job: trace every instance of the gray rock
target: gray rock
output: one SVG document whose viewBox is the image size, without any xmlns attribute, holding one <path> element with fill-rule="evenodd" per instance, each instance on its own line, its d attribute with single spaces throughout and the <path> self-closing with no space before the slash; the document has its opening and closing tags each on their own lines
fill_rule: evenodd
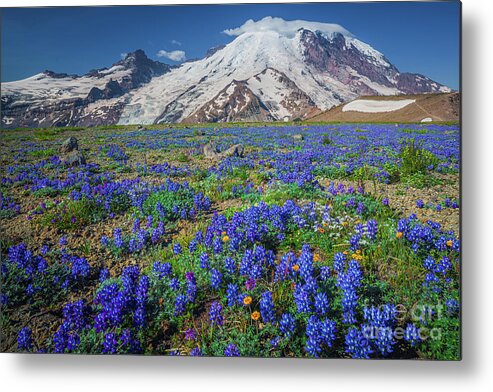
<svg viewBox="0 0 493 392">
<path fill-rule="evenodd" d="M 78 150 L 78 142 L 76 138 L 74 137 L 70 137 L 64 141 L 60 148 L 60 152 L 61 154 L 65 154 Z"/>
<path fill-rule="evenodd" d="M 139 131 L 144 131 L 146 128 L 142 125 L 141 125 L 136 129 Z"/>
<path fill-rule="evenodd" d="M 203 147 L 204 156 L 209 159 L 216 159 L 220 157 L 220 154 L 218 153 L 217 146 L 215 143 L 211 142 L 206 145 Z"/>
<path fill-rule="evenodd" d="M 81 165 L 86 164 L 86 160 L 82 152 L 77 150 L 74 150 L 65 156 L 63 161 L 66 166 L 71 167 L 77 166 Z"/>
<path fill-rule="evenodd" d="M 293 139 L 298 140 L 304 140 L 304 136 L 300 134 L 294 134 L 293 137 Z"/>
<path fill-rule="evenodd" d="M 240 144 L 237 144 L 232 146 L 220 154 L 221 156 L 226 157 L 232 157 L 230 156 L 239 157 L 243 157 L 244 155 L 244 146 Z"/>
<path fill-rule="evenodd" d="M 205 157 L 209 159 L 220 159 L 226 157 L 244 157 L 244 146 L 240 144 L 236 144 L 230 147 L 226 150 L 222 152 L 219 152 L 217 146 L 213 141 L 204 146 L 203 151 Z"/>
</svg>

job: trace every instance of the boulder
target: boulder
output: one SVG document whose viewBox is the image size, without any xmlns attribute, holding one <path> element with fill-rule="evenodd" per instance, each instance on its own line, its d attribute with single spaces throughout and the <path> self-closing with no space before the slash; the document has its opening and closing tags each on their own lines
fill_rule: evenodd
<svg viewBox="0 0 493 392">
<path fill-rule="evenodd" d="M 205 157 L 209 159 L 220 159 L 226 157 L 244 157 L 244 146 L 240 144 L 236 144 L 230 147 L 226 150 L 222 152 L 218 152 L 217 144 L 211 142 L 204 146 L 203 151 Z"/>
<path fill-rule="evenodd" d="M 78 150 L 78 142 L 76 138 L 74 137 L 69 137 L 69 138 L 65 140 L 62 144 L 60 148 L 60 152 L 61 154 L 65 154 Z"/>
<path fill-rule="evenodd" d="M 294 134 L 293 137 L 293 139 L 298 140 L 304 140 L 304 136 L 300 134 Z"/>
<path fill-rule="evenodd" d="M 86 160 L 82 152 L 77 150 L 74 150 L 66 155 L 63 160 L 64 164 L 69 167 L 72 167 L 81 165 L 86 164 Z"/>
<path fill-rule="evenodd" d="M 136 129 L 139 131 L 144 131 L 146 128 L 142 125 L 141 125 Z"/>
<path fill-rule="evenodd" d="M 216 144 L 212 142 L 211 142 L 206 145 L 203 147 L 204 156 L 209 159 L 214 159 L 219 158 L 220 154 L 218 152 Z"/>
<path fill-rule="evenodd" d="M 237 157 L 243 157 L 244 155 L 244 146 L 240 144 L 237 144 L 232 146 L 220 154 L 221 156 L 226 157 L 232 157 L 230 156 Z"/>
</svg>

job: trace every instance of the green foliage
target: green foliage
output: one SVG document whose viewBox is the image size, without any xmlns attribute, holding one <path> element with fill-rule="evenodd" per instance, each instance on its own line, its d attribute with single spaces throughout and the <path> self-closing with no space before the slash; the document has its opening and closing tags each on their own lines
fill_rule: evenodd
<svg viewBox="0 0 493 392">
<path fill-rule="evenodd" d="M 425 174 L 420 172 L 404 176 L 401 179 L 401 183 L 405 185 L 411 186 L 418 189 L 422 189 L 428 187 L 439 185 L 443 183 L 443 181 L 435 177 L 430 173 Z"/>
<path fill-rule="evenodd" d="M 389 174 L 388 180 L 390 185 L 391 184 L 396 183 L 400 181 L 400 175 L 401 175 L 399 166 L 398 166 L 394 163 L 387 162 L 383 165 L 383 169 Z"/>
<path fill-rule="evenodd" d="M 438 360 L 460 360 L 460 320 L 456 317 L 451 317 L 442 314 L 441 316 L 434 316 L 431 321 L 425 325 L 426 330 L 429 335 L 423 342 L 420 347 L 420 350 L 426 357 Z"/>
<path fill-rule="evenodd" d="M 52 225 L 61 230 L 71 230 L 94 223 L 102 219 L 106 214 L 104 209 L 94 201 L 85 198 L 75 201 L 73 200 L 65 201 L 57 205 L 52 204 L 47 206 L 47 210 L 44 214 L 40 215 L 39 222 L 42 226 L 47 227 Z"/>
<path fill-rule="evenodd" d="M 33 196 L 43 199 L 47 197 L 53 197 L 59 194 L 59 191 L 56 190 L 50 187 L 44 187 L 32 192 Z"/>
<path fill-rule="evenodd" d="M 377 171 L 377 169 L 367 165 L 362 165 L 364 166 L 359 167 L 354 171 L 353 176 L 355 180 L 360 181 L 370 180 L 374 178 L 374 175 Z"/>
<path fill-rule="evenodd" d="M 9 219 L 14 217 L 18 214 L 13 210 L 9 209 L 1 209 L 0 212 L 0 219 Z"/>
<path fill-rule="evenodd" d="M 425 134 L 429 133 L 429 130 L 427 129 L 401 129 L 400 131 L 404 133 L 415 134 Z"/>
<path fill-rule="evenodd" d="M 325 145 L 333 145 L 334 143 L 332 139 L 327 135 L 324 135 L 322 139 L 322 144 Z"/>
<path fill-rule="evenodd" d="M 426 174 L 429 166 L 434 166 L 438 163 L 438 159 L 434 154 L 427 150 L 419 147 L 416 143 L 415 139 L 407 140 L 400 152 L 400 157 L 402 161 L 401 166 L 401 171 L 404 176 L 411 175 L 418 173 Z"/>
<path fill-rule="evenodd" d="M 333 209 L 335 213 L 345 212 L 349 212 L 352 214 L 356 214 L 357 207 L 360 202 L 364 204 L 364 210 L 361 216 L 364 219 L 368 219 L 372 218 L 377 220 L 384 219 L 384 220 L 394 216 L 394 212 L 370 195 L 353 194 L 353 195 L 344 194 L 335 196 L 333 203 Z M 354 202 L 354 206 L 350 206 L 348 203 L 351 198 Z"/>
<path fill-rule="evenodd" d="M 346 172 L 346 167 L 342 165 L 338 166 L 332 165 L 323 166 L 317 165 L 313 171 L 313 174 L 318 177 L 333 179 L 341 179 L 349 177 L 347 170 Z"/>
<path fill-rule="evenodd" d="M 179 219 L 181 210 L 186 207 L 188 211 L 193 206 L 194 194 L 193 190 L 181 188 L 177 192 L 167 191 L 160 191 L 152 194 L 144 201 L 142 208 L 142 212 L 144 216 L 152 215 L 155 220 L 161 220 L 164 222 L 172 222 Z M 161 217 L 159 205 L 162 207 L 162 211 L 164 211 L 164 216 Z"/>
<path fill-rule="evenodd" d="M 45 148 L 47 149 L 42 149 L 29 152 L 29 156 L 30 155 L 34 157 L 50 157 L 56 155 L 57 151 L 53 148 Z"/>
<path fill-rule="evenodd" d="M 65 298 L 68 292 L 68 287 L 62 287 L 63 282 L 70 276 L 70 271 L 66 264 L 62 264 L 59 262 L 55 262 L 45 269 L 43 273 L 39 273 L 28 275 L 25 270 L 12 263 L 3 263 L 6 272 L 2 277 L 2 294 L 6 295 L 8 299 L 7 307 L 11 308 L 15 308 L 28 302 L 32 310 L 36 310 L 42 308 L 52 308 Z M 30 297 L 26 295 L 26 288 L 30 285 L 33 289 L 33 293 Z"/>
<path fill-rule="evenodd" d="M 190 161 L 190 158 L 185 152 L 181 151 L 181 153 L 180 151 L 176 157 L 176 161 L 180 162 L 185 163 Z"/>
<path fill-rule="evenodd" d="M 315 201 L 319 199 L 323 199 L 324 195 L 322 191 L 314 186 L 308 185 L 301 187 L 294 183 L 285 184 L 285 183 L 278 182 L 271 185 L 262 196 L 262 199 L 268 204 L 275 204 L 282 205 L 288 200 L 306 200 Z"/>
</svg>

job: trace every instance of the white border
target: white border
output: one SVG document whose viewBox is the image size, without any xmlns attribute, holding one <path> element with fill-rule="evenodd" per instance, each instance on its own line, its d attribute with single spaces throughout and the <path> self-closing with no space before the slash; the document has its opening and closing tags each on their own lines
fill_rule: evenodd
<svg viewBox="0 0 493 392">
<path fill-rule="evenodd" d="M 492 99 L 492 75 L 493 54 L 491 43 L 493 36 L 493 24 L 490 19 L 493 2 L 482 0 L 463 0 L 463 193 L 462 197 L 463 231 L 463 362 L 393 361 L 311 360 L 213 359 L 186 358 L 19 355 L 0 354 L 0 387 L 5 391 L 91 391 L 95 390 L 144 392 L 177 390 L 252 391 L 380 391 L 487 391 L 493 384 L 491 366 L 493 355 L 492 312 L 493 260 L 489 246 L 493 243 L 492 216 L 492 171 L 491 160 L 493 144 Z M 134 1 L 78 1 L 74 0 L 42 1 L 2 0 L 2 6 L 91 5 L 121 5 L 140 4 Z M 167 2 L 147 0 L 144 4 L 162 4 Z M 197 4 L 208 2 L 197 0 L 183 3 Z M 419 28 L 419 26 L 406 26 L 403 20 L 403 28 Z M 214 3 L 236 2 L 215 0 Z"/>
</svg>

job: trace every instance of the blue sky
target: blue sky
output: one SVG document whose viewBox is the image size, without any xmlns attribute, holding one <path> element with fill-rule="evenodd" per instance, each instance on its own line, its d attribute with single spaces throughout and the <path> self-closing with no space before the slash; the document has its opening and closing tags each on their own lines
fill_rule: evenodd
<svg viewBox="0 0 493 392">
<path fill-rule="evenodd" d="M 351 32 L 358 38 L 380 51 L 401 71 L 420 73 L 457 90 L 459 86 L 459 2 L 412 2 L 289 4 L 174 6 L 96 7 L 37 8 L 2 9 L 2 30 L 1 81 L 19 80 L 47 69 L 59 72 L 83 74 L 92 69 L 108 66 L 120 59 L 122 53 L 143 49 L 149 57 L 172 64 L 177 64 L 166 57 L 158 57 L 158 51 L 175 52 L 173 58 L 183 57 L 177 51 L 183 51 L 188 59 L 203 57 L 208 48 L 230 42 L 235 38 L 224 33 L 224 30 L 239 27 L 249 19 L 258 20 L 267 16 L 278 17 L 288 20 L 300 19 L 328 23 L 337 23 Z"/>
</svg>

